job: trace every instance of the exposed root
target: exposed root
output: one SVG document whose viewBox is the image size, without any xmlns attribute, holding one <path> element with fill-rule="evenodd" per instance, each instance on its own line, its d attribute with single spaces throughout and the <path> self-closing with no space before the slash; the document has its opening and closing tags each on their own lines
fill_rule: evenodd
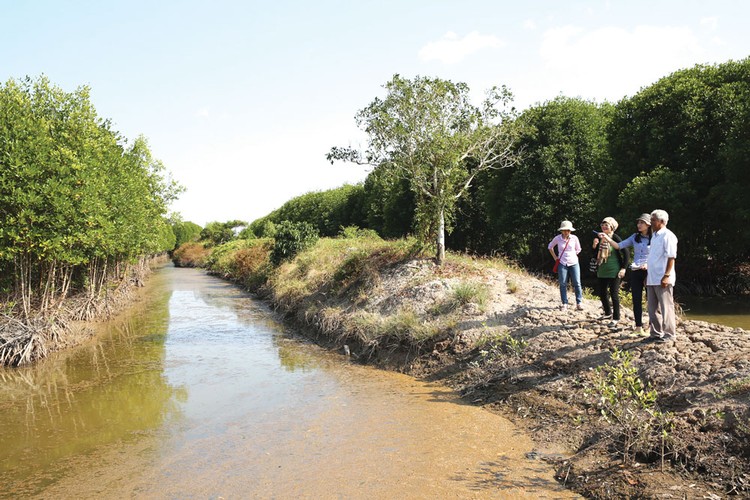
<svg viewBox="0 0 750 500">
<path fill-rule="evenodd" d="M 59 341 L 61 334 L 67 327 L 66 322 L 59 318 L 52 318 L 40 315 L 23 322 L 2 313 L 0 317 L 0 365 L 17 366 L 24 365 L 45 357 L 48 353 L 52 345 Z"/>
<path fill-rule="evenodd" d="M 67 298 L 63 305 L 53 311 L 38 312 L 26 319 L 0 313 L 0 366 L 19 366 L 31 363 L 41 359 L 62 346 L 72 321 L 89 321 L 109 318 L 132 300 L 132 295 L 135 287 L 143 286 L 143 282 L 150 271 L 149 264 L 153 265 L 167 261 L 162 256 L 131 269 L 128 278 L 115 279 L 110 282 L 107 289 L 97 294 L 82 294 Z"/>
</svg>

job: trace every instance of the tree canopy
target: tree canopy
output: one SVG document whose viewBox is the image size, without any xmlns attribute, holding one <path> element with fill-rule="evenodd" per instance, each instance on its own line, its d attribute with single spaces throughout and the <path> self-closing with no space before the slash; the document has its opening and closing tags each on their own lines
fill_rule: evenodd
<svg viewBox="0 0 750 500">
<path fill-rule="evenodd" d="M 377 98 L 368 106 L 357 113 L 356 122 L 369 136 L 367 149 L 363 152 L 349 148 L 332 148 L 326 157 L 331 161 L 342 160 L 379 167 L 382 174 L 406 180 L 415 196 L 417 222 L 424 234 L 435 237 L 437 249 L 437 262 L 443 262 L 445 247 L 445 231 L 450 231 L 457 200 L 467 192 L 475 176 L 484 170 L 505 168 L 518 162 L 519 156 L 514 148 L 515 133 L 510 106 L 512 95 L 505 87 L 489 89 L 485 100 L 479 108 L 470 103 L 468 85 L 437 78 L 417 77 L 411 80 L 395 75 L 385 86 L 386 98 Z"/>
<path fill-rule="evenodd" d="M 609 133 L 613 167 L 607 181 L 607 203 L 614 209 L 629 210 L 634 203 L 667 210 L 670 214 L 670 227 L 680 235 L 682 253 L 685 258 L 728 262 L 745 260 L 750 246 L 750 235 L 745 229 L 750 219 L 750 198 L 746 193 L 750 180 L 747 158 L 750 151 L 750 58 L 712 66 L 698 66 L 673 73 L 618 104 Z"/>
<path fill-rule="evenodd" d="M 669 227 L 679 235 L 681 283 L 692 282 L 696 291 L 746 291 L 750 286 L 740 275 L 750 255 L 750 197 L 745 195 L 750 182 L 750 58 L 716 65 L 701 65 L 674 73 L 616 103 L 599 103 L 563 96 L 532 106 L 519 115 L 509 110 L 510 93 L 494 88 L 485 104 L 476 108 L 469 103 L 467 86 L 436 78 L 405 79 L 397 75 L 385 85 L 386 94 L 357 113 L 356 120 L 369 136 L 367 149 L 332 148 L 327 156 L 330 161 L 343 160 L 374 167 L 359 191 L 352 191 L 353 225 L 375 229 L 384 237 L 398 237 L 411 232 L 437 240 L 439 257 L 441 224 L 454 231 L 447 243 L 452 248 L 484 254 L 501 253 L 536 270 L 548 267 L 546 246 L 562 219 L 572 220 L 576 227 L 594 229 L 605 215 L 619 219 L 622 236 L 635 230 L 634 222 L 639 214 L 661 208 L 670 213 Z M 310 222 L 327 236 L 331 229 L 323 230 L 329 212 L 311 193 L 308 199 L 294 201 L 283 212 L 293 220 Z M 283 220 L 277 211 L 270 220 L 263 218 L 250 225 L 270 236 L 274 223 Z"/>
<path fill-rule="evenodd" d="M 180 187 L 166 177 L 163 165 L 152 158 L 145 138 L 139 137 L 130 145 L 111 129 L 109 122 L 99 117 L 90 101 L 88 87 L 81 87 L 69 93 L 51 84 L 46 77 L 35 80 L 9 81 L 0 87 L 0 264 L 3 276 L 13 276 L 13 283 L 5 282 L 5 290 L 17 294 L 27 315 L 34 304 L 44 308 L 67 293 L 72 281 L 87 267 L 89 276 L 81 282 L 93 292 L 102 282 L 101 277 L 114 263 L 131 262 L 142 256 L 170 249 L 174 246 L 174 235 L 165 218 L 168 205 L 179 193 Z"/>
</svg>

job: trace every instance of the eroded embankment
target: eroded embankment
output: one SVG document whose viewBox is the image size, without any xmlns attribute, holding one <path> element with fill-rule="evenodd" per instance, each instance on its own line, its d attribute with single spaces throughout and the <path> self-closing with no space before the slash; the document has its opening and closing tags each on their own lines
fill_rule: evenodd
<svg viewBox="0 0 750 500">
<path fill-rule="evenodd" d="M 436 266 L 431 259 L 411 258 L 402 249 L 383 243 L 363 243 L 351 240 L 321 240 L 317 246 L 275 270 L 261 290 L 279 311 L 312 330 L 332 347 L 344 349 L 359 360 L 444 382 L 459 390 L 467 400 L 513 417 L 541 443 L 565 444 L 570 455 L 557 458 L 561 480 L 575 490 L 592 497 L 673 495 L 690 497 L 726 493 L 747 496 L 750 486 L 750 409 L 750 336 L 744 330 L 691 321 L 680 322 L 677 342 L 671 345 L 642 344 L 625 326 L 613 331 L 597 320 L 601 309 L 597 300 L 585 300 L 583 311 L 560 312 L 557 287 L 497 261 L 451 256 L 443 266 Z M 633 316 L 627 311 L 624 324 Z"/>
</svg>

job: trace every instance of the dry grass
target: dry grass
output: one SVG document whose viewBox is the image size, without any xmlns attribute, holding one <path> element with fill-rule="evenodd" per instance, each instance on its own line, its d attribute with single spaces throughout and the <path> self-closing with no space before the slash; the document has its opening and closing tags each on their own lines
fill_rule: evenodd
<svg viewBox="0 0 750 500">
<path fill-rule="evenodd" d="M 188 242 L 180 246 L 173 254 L 173 258 L 176 265 L 182 267 L 202 267 L 205 265 L 210 253 L 210 249 L 207 249 L 203 244 L 195 242 Z"/>
<path fill-rule="evenodd" d="M 254 242 L 235 242 L 215 248 L 209 260 L 212 271 L 250 287 L 250 283 L 267 291 L 275 308 L 304 322 L 335 342 L 357 344 L 363 352 L 373 353 L 379 348 L 405 347 L 413 352 L 450 337 L 457 324 L 458 309 L 467 304 L 474 304 L 483 310 L 490 300 L 490 290 L 484 282 L 488 273 L 507 272 L 512 267 L 498 259 L 477 258 L 448 252 L 444 266 L 425 265 L 422 245 L 413 239 L 388 241 L 349 231 L 339 238 L 322 238 L 312 247 L 301 252 L 293 259 L 274 268 L 267 260 L 270 244 Z M 437 309 L 412 309 L 410 300 L 423 301 L 424 297 L 405 295 L 385 306 L 399 291 L 387 289 L 394 271 L 398 280 L 411 279 L 408 289 L 413 290 L 418 284 L 413 281 L 458 283 L 453 289 L 427 288 L 437 294 L 434 299 L 442 306 Z M 414 264 L 421 271 L 410 277 Z M 400 269 L 400 264 L 407 264 L 408 268 Z"/>
<path fill-rule="evenodd" d="M 289 286 L 287 282 L 302 281 L 310 293 L 316 291 L 341 293 L 352 286 L 372 284 L 377 281 L 380 270 L 389 265 L 405 260 L 410 254 L 409 240 L 387 241 L 368 238 L 340 238 L 334 239 L 322 238 L 315 246 L 300 253 L 294 260 L 280 265 L 269 278 L 269 285 L 271 289 L 284 292 Z"/>
</svg>

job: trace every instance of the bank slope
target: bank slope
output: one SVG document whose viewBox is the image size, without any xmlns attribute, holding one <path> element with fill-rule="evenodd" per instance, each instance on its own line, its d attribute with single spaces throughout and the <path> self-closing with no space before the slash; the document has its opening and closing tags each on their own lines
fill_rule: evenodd
<svg viewBox="0 0 750 500">
<path fill-rule="evenodd" d="M 551 280 L 535 277 L 498 259 L 476 259 L 451 253 L 442 267 L 421 255 L 411 241 L 385 242 L 377 238 L 321 239 L 314 247 L 274 269 L 254 259 L 266 281 L 253 289 L 268 299 L 278 311 L 307 328 L 320 339 L 357 360 L 445 382 L 462 392 L 467 400 L 510 415 L 532 432 L 539 443 L 550 442 L 564 446 L 572 453 L 552 458 L 560 465 L 560 479 L 579 492 L 596 497 L 668 494 L 747 494 L 750 490 L 750 337 L 746 331 L 695 321 L 679 321 L 677 341 L 671 345 L 642 344 L 627 328 L 611 329 L 597 319 L 601 310 L 597 299 L 586 298 L 582 311 L 559 311 L 559 288 Z M 623 389 L 629 366 L 638 383 L 625 387 L 623 410 L 636 416 L 628 428 L 624 418 L 604 420 L 606 389 Z M 224 275 L 238 281 L 258 283 L 258 277 Z M 625 310 L 623 324 L 632 324 L 632 312 Z M 643 403 L 653 393 L 652 404 Z"/>
</svg>

